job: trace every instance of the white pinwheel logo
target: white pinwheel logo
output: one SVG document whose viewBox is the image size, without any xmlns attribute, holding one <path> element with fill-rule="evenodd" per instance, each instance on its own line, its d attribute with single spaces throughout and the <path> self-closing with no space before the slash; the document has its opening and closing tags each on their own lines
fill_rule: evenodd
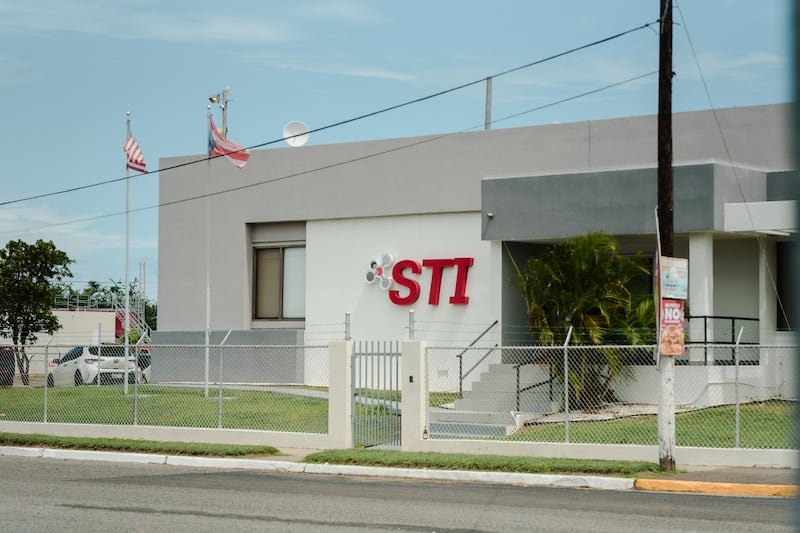
<svg viewBox="0 0 800 533">
<path fill-rule="evenodd" d="M 378 282 L 380 287 L 385 290 L 389 290 L 393 286 L 393 281 L 391 277 L 391 272 L 390 268 L 394 261 L 391 255 L 387 253 L 383 253 L 379 258 L 371 261 L 369 265 L 369 270 L 366 272 L 365 279 L 367 283 L 371 284 Z"/>
</svg>

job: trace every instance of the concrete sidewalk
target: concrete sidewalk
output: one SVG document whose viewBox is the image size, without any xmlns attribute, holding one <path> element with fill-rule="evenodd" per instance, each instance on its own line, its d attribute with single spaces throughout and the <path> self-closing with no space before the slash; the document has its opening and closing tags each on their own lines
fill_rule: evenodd
<svg viewBox="0 0 800 533">
<path fill-rule="evenodd" d="M 798 497 L 800 490 L 797 470 L 781 468 L 741 468 L 695 467 L 686 472 L 667 475 L 650 475 L 639 478 L 551 474 L 536 474 L 416 469 L 305 463 L 304 457 L 319 450 L 309 449 L 283 449 L 285 455 L 255 459 L 223 458 L 52 449 L 44 448 L 0 447 L 0 455 L 51 458 L 69 460 L 88 460 L 143 463 L 212 468 L 240 469 L 277 472 L 360 476 L 501 484 L 524 486 L 547 486 L 567 488 L 584 488 L 604 490 L 636 490 L 696 493 L 743 496 Z"/>
<path fill-rule="evenodd" d="M 800 495 L 800 471 L 786 468 L 740 467 L 694 467 L 682 473 L 640 478 L 635 481 L 635 489 L 649 490 L 756 496 L 771 496 L 794 497 Z"/>
</svg>

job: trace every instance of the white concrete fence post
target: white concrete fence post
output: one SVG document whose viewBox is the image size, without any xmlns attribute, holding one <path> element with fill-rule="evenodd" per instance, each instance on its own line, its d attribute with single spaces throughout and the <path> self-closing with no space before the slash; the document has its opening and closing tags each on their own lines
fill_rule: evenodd
<svg viewBox="0 0 800 533">
<path fill-rule="evenodd" d="M 348 449 L 353 447 L 353 442 L 352 365 L 353 341 L 334 341 L 329 344 L 329 394 L 328 417 L 328 432 L 330 447 L 336 449 Z"/>
<path fill-rule="evenodd" d="M 401 358 L 401 366 L 402 370 L 401 383 L 402 398 L 401 451 L 424 451 L 423 441 L 427 440 L 429 431 L 427 419 L 427 368 L 425 360 L 426 350 L 426 343 L 422 341 L 410 341 L 402 341 Z"/>
</svg>

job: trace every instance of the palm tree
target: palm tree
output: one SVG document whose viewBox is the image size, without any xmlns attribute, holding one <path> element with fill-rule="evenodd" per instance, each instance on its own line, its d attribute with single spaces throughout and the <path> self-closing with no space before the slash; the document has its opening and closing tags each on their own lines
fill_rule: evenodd
<svg viewBox="0 0 800 533">
<path fill-rule="evenodd" d="M 613 379 L 630 376 L 626 351 L 599 347 L 613 333 L 621 333 L 625 338 L 625 343 L 638 343 L 651 342 L 652 333 L 642 334 L 644 325 L 646 332 L 653 332 L 654 320 L 652 297 L 633 288 L 649 272 L 641 255 L 632 258 L 619 255 L 616 241 L 612 237 L 601 232 L 594 232 L 550 247 L 539 257 L 530 258 L 522 271 L 518 268 L 516 279 L 526 303 L 529 323 L 533 337 L 542 345 L 560 345 L 565 342 L 568 331 L 572 328 L 571 344 L 587 347 L 577 351 L 580 360 L 572 362 L 569 374 L 570 404 L 580 408 L 596 407 L 608 396 Z M 551 365 L 554 377 L 564 382 L 564 360 L 554 352 L 546 350 L 533 362 Z"/>
</svg>

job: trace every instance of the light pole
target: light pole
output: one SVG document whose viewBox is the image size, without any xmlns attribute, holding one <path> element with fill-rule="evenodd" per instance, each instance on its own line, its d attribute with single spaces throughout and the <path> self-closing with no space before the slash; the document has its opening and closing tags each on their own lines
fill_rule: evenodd
<svg viewBox="0 0 800 533">
<path fill-rule="evenodd" d="M 227 135 L 228 131 L 227 126 L 227 115 L 228 99 L 229 87 L 225 87 L 222 92 L 213 95 L 208 98 L 211 103 L 219 103 L 222 111 L 222 133 L 223 137 L 227 139 Z"/>
<path fill-rule="evenodd" d="M 211 193 L 211 167 L 209 158 L 207 163 L 208 175 L 207 184 L 206 203 L 205 254 L 205 315 L 204 386 L 204 396 L 208 398 L 209 390 L 209 381 L 211 314 L 211 276 L 210 272 L 211 264 L 211 207 L 210 203 Z M 225 87 L 222 93 L 215 94 L 209 97 L 210 103 L 219 103 L 222 111 L 222 135 L 227 139 L 227 108 L 229 87 Z M 207 142 L 211 135 L 211 105 L 207 105 L 207 111 L 208 127 Z"/>
</svg>

